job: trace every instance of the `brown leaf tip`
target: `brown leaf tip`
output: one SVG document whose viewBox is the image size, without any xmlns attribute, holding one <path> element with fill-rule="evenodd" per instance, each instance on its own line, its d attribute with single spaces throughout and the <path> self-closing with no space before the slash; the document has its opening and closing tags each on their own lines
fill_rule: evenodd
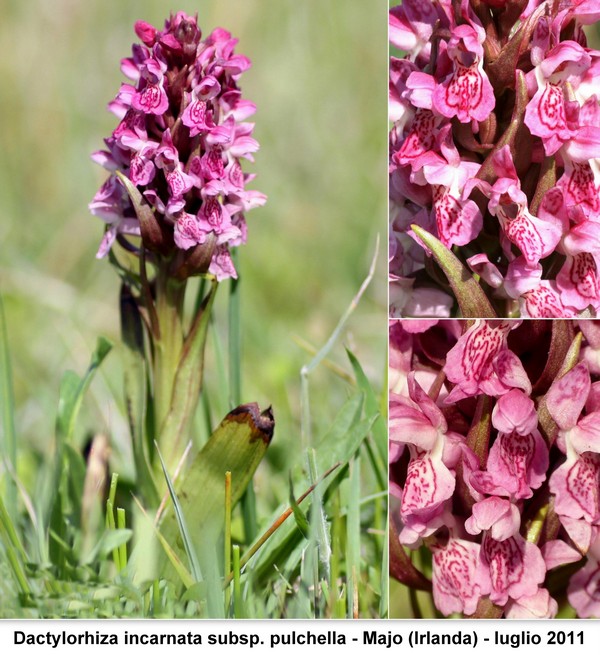
<svg viewBox="0 0 600 655">
<path fill-rule="evenodd" d="M 242 423 L 249 423 L 252 432 L 251 441 L 260 438 L 268 445 L 273 437 L 275 422 L 271 406 L 261 412 L 257 403 L 250 403 L 241 405 L 234 409 L 228 414 L 227 418 Z"/>
</svg>

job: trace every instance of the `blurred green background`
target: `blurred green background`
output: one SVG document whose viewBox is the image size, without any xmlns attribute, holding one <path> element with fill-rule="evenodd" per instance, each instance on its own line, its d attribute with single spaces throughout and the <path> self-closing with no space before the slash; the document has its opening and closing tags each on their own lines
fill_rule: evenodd
<svg viewBox="0 0 600 655">
<path fill-rule="evenodd" d="M 240 80 L 244 95 L 258 104 L 255 135 L 262 146 L 255 163 L 245 169 L 258 175 L 252 186 L 270 196 L 267 205 L 248 214 L 249 242 L 240 252 L 242 278 L 243 400 L 273 405 L 277 424 L 270 460 L 271 470 L 299 460 L 300 368 L 311 358 L 295 341 L 296 336 L 318 347 L 324 343 L 364 279 L 379 235 L 381 241 L 376 277 L 344 331 L 342 342 L 350 346 L 379 390 L 383 386 L 387 340 L 386 299 L 387 3 L 328 0 L 182 0 L 179 4 L 151 1 L 4 0 L 0 39 L 2 45 L 0 99 L 2 107 L 0 185 L 0 289 L 5 300 L 17 409 L 16 421 L 21 451 L 19 474 L 27 483 L 36 471 L 27 462 L 33 452 L 42 457 L 50 454 L 60 378 L 67 368 L 83 373 L 99 333 L 118 342 L 118 278 L 107 262 L 93 258 L 102 234 L 102 221 L 88 214 L 87 205 L 107 174 L 88 157 L 116 127 L 116 118 L 105 109 L 125 79 L 119 69 L 120 58 L 130 55 L 134 21 L 140 18 L 160 27 L 171 9 L 197 13 L 204 34 L 221 25 L 240 39 L 237 51 L 251 57 L 254 67 Z M 78 438 L 104 430 L 112 439 L 112 468 L 130 475 L 127 430 L 121 410 L 121 371 L 118 348 L 109 357 L 86 400 Z M 333 372 L 322 366 L 311 379 L 313 421 L 325 429 L 348 391 Z M 227 284 L 219 291 L 216 332 L 225 337 Z M 349 370 L 341 342 L 332 357 Z M 281 485 L 281 497 L 286 498 L 287 485 Z"/>
</svg>

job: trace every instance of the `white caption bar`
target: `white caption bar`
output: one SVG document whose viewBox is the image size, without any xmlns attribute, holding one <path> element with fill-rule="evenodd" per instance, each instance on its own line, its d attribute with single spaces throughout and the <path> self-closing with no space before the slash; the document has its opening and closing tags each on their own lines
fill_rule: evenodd
<svg viewBox="0 0 600 655">
<path fill-rule="evenodd" d="M 350 646 L 353 652 L 386 652 L 453 655 L 470 650 L 487 655 L 517 652 L 521 654 L 555 652 L 568 646 L 577 650 L 578 655 L 597 655 L 600 638 L 600 621 L 484 621 L 462 620 L 414 621 L 404 620 L 304 621 L 271 620 L 261 621 L 187 621 L 115 620 L 93 621 L 52 620 L 0 621 L 0 651 L 3 655 L 43 653 L 114 653 L 115 646 L 126 647 L 128 655 L 148 654 L 150 648 L 162 653 L 168 647 L 169 653 L 199 651 L 213 654 L 242 655 L 306 653 L 309 647 L 311 655 L 347 654 Z"/>
</svg>

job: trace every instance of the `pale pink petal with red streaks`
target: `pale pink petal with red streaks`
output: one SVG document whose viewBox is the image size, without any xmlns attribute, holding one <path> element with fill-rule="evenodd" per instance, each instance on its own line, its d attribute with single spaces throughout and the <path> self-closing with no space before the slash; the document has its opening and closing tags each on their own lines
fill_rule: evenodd
<svg viewBox="0 0 600 655">
<path fill-rule="evenodd" d="M 445 546 L 433 546 L 433 594 L 436 607 L 446 616 L 458 611 L 468 615 L 474 613 L 481 595 L 481 591 L 476 576 L 480 545 L 461 539 L 451 538 Z"/>
</svg>

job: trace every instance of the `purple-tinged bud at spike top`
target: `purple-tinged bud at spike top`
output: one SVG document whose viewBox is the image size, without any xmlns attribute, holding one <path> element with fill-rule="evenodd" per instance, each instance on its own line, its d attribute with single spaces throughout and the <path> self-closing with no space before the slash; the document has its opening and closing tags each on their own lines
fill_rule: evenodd
<svg viewBox="0 0 600 655">
<path fill-rule="evenodd" d="M 203 40 L 196 18 L 179 11 L 168 18 L 162 31 L 143 21 L 136 21 L 135 31 L 142 43 L 133 45 L 132 56 L 121 61 L 121 69 L 133 83 L 123 85 L 109 108 L 121 121 L 106 141 L 107 150 L 95 153 L 93 158 L 112 173 L 90 204 L 90 211 L 108 223 L 97 257 L 105 256 L 118 242 L 132 251 L 137 250 L 127 238 L 141 236 L 142 248 L 148 253 L 155 253 L 169 261 L 172 274 L 180 278 L 209 272 L 220 279 L 237 276 L 229 249 L 246 241 L 245 212 L 266 202 L 266 196 L 256 191 L 246 190 L 245 185 L 253 177 L 242 172 L 240 162 L 244 158 L 252 161 L 259 144 L 251 137 L 254 124 L 244 121 L 256 111 L 254 104 L 242 98 L 238 83 L 242 73 L 250 67 L 250 60 L 233 52 L 237 41 L 225 30 L 217 28 Z M 237 171 L 235 186 L 231 181 L 231 171 Z"/>
</svg>

